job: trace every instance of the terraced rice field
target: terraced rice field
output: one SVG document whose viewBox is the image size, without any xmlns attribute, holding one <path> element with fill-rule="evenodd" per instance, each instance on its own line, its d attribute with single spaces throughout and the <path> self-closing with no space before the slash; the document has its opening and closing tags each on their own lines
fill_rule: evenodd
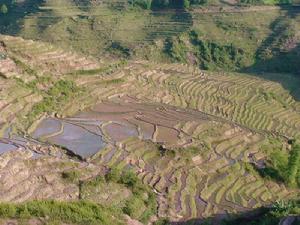
<svg viewBox="0 0 300 225">
<path fill-rule="evenodd" d="M 88 58 L 84 56 L 81 56 L 72 52 L 67 52 L 61 49 L 55 47 L 51 45 L 37 42 L 29 41 L 25 41 L 24 39 L 16 37 L 15 38 L 4 36 L 2 36 L 1 39 L 5 44 L 6 47 L 9 48 L 11 55 L 15 56 L 25 64 L 29 66 L 37 69 L 44 74 L 49 73 L 53 74 L 58 75 L 70 72 L 76 70 L 89 70 L 99 68 L 99 63 L 94 60 Z"/>
<path fill-rule="evenodd" d="M 156 192 L 158 204 L 158 215 L 176 221 L 207 217 L 228 213 L 243 212 L 264 205 L 268 205 L 277 200 L 295 197 L 300 192 L 269 180 L 265 180 L 246 166 L 249 162 L 260 166 L 267 156 L 261 147 L 273 139 L 280 139 L 282 151 L 287 151 L 289 147 L 288 139 L 300 137 L 300 105 L 277 83 L 240 74 L 206 73 L 195 68 L 177 64 L 154 64 L 144 61 L 129 62 L 108 74 L 95 69 L 101 68 L 102 64 L 92 59 L 77 58 L 80 66 L 71 64 L 75 53 L 64 53 L 52 49 L 48 44 L 7 37 L 0 37 L 7 49 L 8 55 L 13 54 L 23 62 L 30 65 L 39 75 L 48 73 L 57 79 L 70 79 L 83 88 L 87 89 L 86 94 L 71 102 L 67 102 L 63 110 L 85 103 L 89 106 L 70 116 L 58 115 L 40 115 L 41 121 L 37 121 L 26 134 L 35 140 L 39 145 L 56 146 L 53 154 L 55 159 L 68 159 L 65 151 L 70 152 L 83 158 L 87 163 L 81 162 L 83 168 L 90 167 L 96 172 L 103 167 L 118 168 L 133 168 L 141 180 Z M 2 129 L 8 136 L 1 143 L 9 154 L 14 145 L 6 141 L 13 141 L 16 137 L 13 130 L 7 133 L 7 126 L 18 122 L 17 118 L 29 111 L 36 102 L 43 102 L 43 97 L 34 102 L 25 96 L 39 96 L 39 92 L 31 91 L 27 88 L 20 88 L 15 78 L 1 79 L 1 109 Z M 63 187 L 59 186 L 58 199 L 75 199 L 78 195 L 66 196 Z M 20 193 L 22 197 L 14 196 L 8 200 L 21 201 L 32 198 Z M 36 143 L 24 149 L 34 150 Z M 40 191 L 47 193 L 48 185 Z M 39 179 L 38 168 L 34 179 Z M 48 55 L 53 55 L 49 60 L 45 60 Z M 6 93 L 15 93 L 12 97 Z M 51 191 L 48 197 L 54 197 Z M 25 155 L 27 151 L 20 149 Z M 33 191 L 38 189 L 27 189 Z"/>
<path fill-rule="evenodd" d="M 121 169 L 128 168 L 134 168 L 141 180 L 152 187 L 158 195 L 159 215 L 163 217 L 170 217 L 176 220 L 184 220 L 194 218 L 204 218 L 212 215 L 245 211 L 268 204 L 278 199 L 290 198 L 297 195 L 297 191 L 292 191 L 271 181 L 265 181 L 254 174 L 249 173 L 245 167 L 245 163 L 253 163 L 257 164 L 266 157 L 259 149 L 268 139 L 267 135 L 257 133 L 224 120 L 195 111 L 185 110 L 160 104 L 149 105 L 136 102 L 132 99 L 123 98 L 97 105 L 87 112 L 80 113 L 74 117 L 59 121 L 60 125 L 68 123 L 78 127 L 63 134 L 59 125 L 55 131 L 48 131 L 55 126 L 43 125 L 45 131 L 50 132 L 39 138 L 45 139 L 56 144 L 59 139 L 67 137 L 77 138 L 76 142 L 82 143 L 86 142 L 78 137 L 78 128 L 87 130 L 92 135 L 97 134 L 107 144 L 87 158 L 92 157 L 92 163 L 104 166 Z M 87 138 L 89 142 L 79 153 L 68 146 L 68 142 L 73 140 L 67 138 L 63 144 L 84 158 L 89 151 L 97 141 Z M 42 132 L 42 128 L 38 127 L 37 131 Z"/>
<path fill-rule="evenodd" d="M 300 106 L 280 84 L 240 74 L 224 74 L 220 73 L 206 74 L 196 69 L 182 65 L 166 65 L 156 66 L 142 63 L 137 68 L 129 69 L 129 73 L 134 77 L 140 87 L 147 91 L 146 95 L 140 94 L 142 98 L 154 99 L 158 102 L 169 104 L 185 108 L 189 108 L 225 119 L 257 131 L 269 132 L 291 137 L 297 137 L 300 133 L 299 112 Z M 153 91 L 152 95 L 147 92 Z"/>
<path fill-rule="evenodd" d="M 0 144 L 1 149 L 0 166 L 1 171 L 0 184 L 0 198 L 1 202 L 22 202 L 30 200 L 41 199 L 73 200 L 78 199 L 79 193 L 78 185 L 75 183 L 71 183 L 65 182 L 62 178 L 62 172 L 71 171 L 75 169 L 86 170 L 85 177 L 88 178 L 97 175 L 101 169 L 100 167 L 94 167 L 85 163 L 80 163 L 65 157 L 59 148 L 41 143 L 34 140 L 14 137 L 10 139 L 1 139 Z M 2 153 L 6 151 L 6 155 Z"/>
</svg>

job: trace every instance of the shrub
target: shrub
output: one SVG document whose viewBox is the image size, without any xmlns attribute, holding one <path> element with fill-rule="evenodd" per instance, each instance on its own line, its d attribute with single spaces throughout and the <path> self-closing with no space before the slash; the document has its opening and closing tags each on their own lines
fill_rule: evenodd
<svg viewBox="0 0 300 225">
<path fill-rule="evenodd" d="M 291 187 L 300 187 L 300 146 L 297 141 L 293 141 L 292 149 L 290 153 L 283 151 L 279 149 L 271 149 L 276 147 L 276 146 L 271 145 L 275 143 L 270 143 L 271 148 L 267 150 L 268 158 L 266 167 L 262 169 L 257 169 L 260 175 L 264 177 L 268 177 L 278 181 L 283 182 L 287 185 Z"/>
<path fill-rule="evenodd" d="M 298 173 L 299 175 L 300 163 L 300 145 L 297 143 L 295 143 L 290 154 L 288 165 L 287 174 L 287 183 L 291 186 L 295 186 L 297 185 L 297 181 L 299 181 L 299 178 L 297 178 Z M 298 184 L 300 188 L 300 184 L 298 182 Z"/>
<path fill-rule="evenodd" d="M 137 185 L 139 181 L 136 175 L 133 171 L 129 170 L 128 170 L 126 171 L 122 174 L 122 176 L 120 182 L 128 187 L 133 188 Z"/>
<path fill-rule="evenodd" d="M 133 197 L 126 201 L 125 207 L 123 208 L 123 212 L 136 219 L 139 219 L 142 214 L 143 213 L 145 208 L 144 201 L 140 198 L 136 196 L 133 196 Z"/>
<path fill-rule="evenodd" d="M 8 6 L 7 8 L 6 4 L 3 4 L 0 9 L 0 12 L 3 14 L 7 14 L 8 12 Z"/>
<path fill-rule="evenodd" d="M 74 183 L 79 181 L 80 176 L 80 172 L 75 170 L 71 170 L 73 171 L 66 171 L 62 172 L 62 178 L 68 181 L 69 182 Z"/>
<path fill-rule="evenodd" d="M 115 168 L 111 169 L 110 170 L 105 176 L 106 181 L 111 182 L 116 182 L 116 183 L 120 181 L 121 177 L 121 171 Z"/>
<path fill-rule="evenodd" d="M 5 218 L 11 218 L 15 216 L 16 214 L 16 209 L 13 205 L 9 204 L 0 204 L 0 217 Z"/>
<path fill-rule="evenodd" d="M 170 225 L 170 223 L 168 219 L 164 218 L 160 218 L 159 220 L 154 223 L 154 225 Z"/>
</svg>

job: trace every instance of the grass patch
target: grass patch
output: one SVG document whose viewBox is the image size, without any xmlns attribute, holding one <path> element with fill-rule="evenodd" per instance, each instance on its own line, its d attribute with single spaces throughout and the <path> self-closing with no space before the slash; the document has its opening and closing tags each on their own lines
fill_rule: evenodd
<svg viewBox="0 0 300 225">
<path fill-rule="evenodd" d="M 120 170 L 113 168 L 103 177 L 97 177 L 89 181 L 81 183 L 81 194 L 82 198 L 86 198 L 92 200 L 98 198 L 100 201 L 104 199 L 99 198 L 99 194 L 104 195 L 99 190 L 105 190 L 106 186 L 114 190 L 107 190 L 107 193 L 110 197 L 110 201 L 106 201 L 102 204 L 111 204 L 121 210 L 126 214 L 135 219 L 139 220 L 144 223 L 148 222 L 151 216 L 156 214 L 157 206 L 156 199 L 155 195 L 149 187 L 141 182 L 133 171 L 129 170 L 120 171 Z M 120 196 L 120 192 L 123 193 Z"/>
<path fill-rule="evenodd" d="M 89 202 L 83 201 L 69 202 L 47 201 L 33 201 L 29 202 L 17 204 L 9 203 L 0 203 L 0 217 L 6 219 L 22 219 L 39 218 L 43 218 L 47 220 L 47 222 L 62 221 L 60 222 L 82 225 L 90 224 L 91 225 L 97 225 L 101 224 L 106 225 L 120 225 L 125 224 L 122 220 L 122 215 L 119 210 L 104 207 L 100 205 Z"/>
<path fill-rule="evenodd" d="M 42 101 L 34 105 L 31 112 L 27 117 L 28 119 L 27 124 L 31 124 L 37 117 L 43 113 L 50 113 L 59 111 L 63 108 L 64 104 L 65 104 L 73 98 L 82 94 L 83 89 L 77 87 L 73 81 L 65 80 L 60 80 L 54 84 L 49 90 L 44 93 L 44 97 Z"/>
</svg>

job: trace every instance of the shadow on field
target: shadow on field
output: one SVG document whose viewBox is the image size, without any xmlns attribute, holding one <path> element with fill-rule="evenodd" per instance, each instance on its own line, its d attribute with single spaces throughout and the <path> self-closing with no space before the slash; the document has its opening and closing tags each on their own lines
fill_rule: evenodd
<svg viewBox="0 0 300 225">
<path fill-rule="evenodd" d="M 43 0 L 26 0 L 23 2 L 17 3 L 9 8 L 9 9 L 8 13 L 4 15 L 0 13 L 0 33 L 2 34 L 13 35 L 17 35 L 20 31 L 22 27 L 22 23 L 20 23 L 21 19 L 27 16 L 32 13 L 38 12 L 39 11 L 39 7 L 43 2 Z"/>
<path fill-rule="evenodd" d="M 150 25 L 151 26 L 147 29 L 150 31 L 146 39 L 149 40 L 154 40 L 158 38 L 169 38 L 173 36 L 179 35 L 181 33 L 188 31 L 193 24 L 193 20 L 191 14 L 188 12 L 184 10 L 180 9 L 154 9 L 152 13 L 151 12 L 152 19 Z"/>
<path fill-rule="evenodd" d="M 269 210 L 268 208 L 260 208 L 240 214 L 218 214 L 212 217 L 207 218 L 203 219 L 194 219 L 186 221 L 178 222 L 172 222 L 168 224 L 173 225 L 278 225 L 282 224 L 291 225 L 300 225 L 300 216 L 292 216 L 279 218 L 274 215 L 268 214 Z M 283 220 L 286 220 L 283 224 Z"/>
<path fill-rule="evenodd" d="M 240 72 L 250 73 L 263 78 L 281 83 L 284 88 L 290 91 L 291 94 L 295 99 L 300 100 L 300 46 L 298 38 L 300 34 L 298 33 L 297 26 L 300 27 L 300 24 L 293 24 L 296 23 L 300 23 L 300 7 L 296 6 L 283 6 L 282 9 L 284 13 L 277 18 L 270 26 L 272 33 L 261 45 L 256 52 L 256 63 L 250 67 L 241 70 Z M 294 35 L 293 32 L 297 32 Z"/>
<path fill-rule="evenodd" d="M 192 219 L 187 221 L 175 222 L 171 222 L 170 225 L 202 225 L 200 224 L 207 225 L 218 224 L 230 225 L 246 225 L 250 222 L 256 221 L 254 220 L 261 217 L 268 211 L 266 208 L 261 208 L 254 210 L 250 211 L 239 214 L 229 214 L 223 213 L 225 214 L 219 214 L 215 215 L 212 217 L 197 219 Z"/>
</svg>

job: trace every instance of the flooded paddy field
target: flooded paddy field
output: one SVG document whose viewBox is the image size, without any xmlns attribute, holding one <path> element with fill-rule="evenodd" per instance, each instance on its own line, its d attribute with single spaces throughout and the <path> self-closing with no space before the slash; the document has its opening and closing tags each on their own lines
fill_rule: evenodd
<svg viewBox="0 0 300 225">
<path fill-rule="evenodd" d="M 83 158 L 88 158 L 94 155 L 109 145 L 115 145 L 131 137 L 136 137 L 142 140 L 150 140 L 156 143 L 163 144 L 170 147 L 183 147 L 192 143 L 192 138 L 185 132 L 181 128 L 181 124 L 189 121 L 200 122 L 212 119 L 203 114 L 164 105 L 139 103 L 132 101 L 124 101 L 120 100 L 115 102 L 105 102 L 98 104 L 91 108 L 81 112 L 73 117 L 61 119 L 57 118 L 46 118 L 37 126 L 36 130 L 32 133 L 32 137 L 36 139 L 63 147 L 69 150 L 75 154 Z"/>
</svg>

